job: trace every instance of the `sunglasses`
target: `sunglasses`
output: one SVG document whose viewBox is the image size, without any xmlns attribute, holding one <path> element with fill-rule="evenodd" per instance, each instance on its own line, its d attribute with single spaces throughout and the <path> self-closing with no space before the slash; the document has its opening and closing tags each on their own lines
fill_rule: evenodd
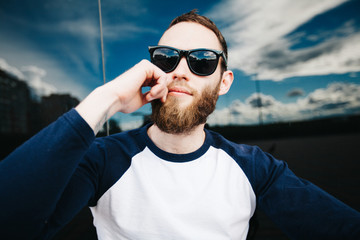
<svg viewBox="0 0 360 240">
<path fill-rule="evenodd" d="M 225 68 L 226 68 L 227 60 L 223 51 L 208 49 L 204 49 L 182 50 L 176 48 L 165 46 L 150 46 L 149 49 L 151 61 L 152 63 L 161 69 L 166 73 L 174 71 L 179 63 L 182 57 L 186 57 L 187 62 L 188 66 L 192 73 L 202 76 L 206 76 L 210 75 L 214 73 L 217 67 L 218 63 L 220 57 L 223 57 L 224 61 Z"/>
</svg>

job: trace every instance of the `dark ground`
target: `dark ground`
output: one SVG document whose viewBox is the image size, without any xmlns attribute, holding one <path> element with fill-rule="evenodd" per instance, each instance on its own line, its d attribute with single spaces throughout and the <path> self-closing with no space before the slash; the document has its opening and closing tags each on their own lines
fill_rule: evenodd
<svg viewBox="0 0 360 240">
<path fill-rule="evenodd" d="M 245 142 L 248 144 L 260 146 L 264 150 L 270 152 L 277 158 L 286 161 L 295 174 L 300 177 L 305 178 L 360 212 L 360 157 L 359 153 L 360 147 L 360 133 L 348 133 L 344 134 L 313 136 L 281 139 L 255 140 Z M 259 240 L 274 239 L 288 239 L 285 235 L 280 232 L 265 215 L 259 212 L 258 217 L 260 227 L 257 232 L 255 239 Z"/>
</svg>

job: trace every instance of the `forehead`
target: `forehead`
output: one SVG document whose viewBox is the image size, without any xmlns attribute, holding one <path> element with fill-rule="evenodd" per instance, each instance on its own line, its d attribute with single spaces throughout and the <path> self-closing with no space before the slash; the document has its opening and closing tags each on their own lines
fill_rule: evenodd
<svg viewBox="0 0 360 240">
<path fill-rule="evenodd" d="M 219 41 L 217 37 L 213 31 L 200 24 L 192 22 L 180 22 L 169 29 L 164 33 L 160 40 L 158 44 L 161 45 L 165 45 L 185 50 L 200 48 L 207 48 L 212 49 L 221 50 L 221 46 Z"/>
</svg>

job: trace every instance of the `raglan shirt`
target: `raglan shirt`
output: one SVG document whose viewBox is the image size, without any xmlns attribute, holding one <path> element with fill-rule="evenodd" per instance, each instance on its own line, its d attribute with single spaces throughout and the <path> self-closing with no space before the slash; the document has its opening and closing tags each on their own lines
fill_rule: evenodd
<svg viewBox="0 0 360 240">
<path fill-rule="evenodd" d="M 0 230 L 2 226 L 5 234 L 15 228 L 25 230 L 16 232 L 13 236 L 31 236 L 42 239 L 50 238 L 58 229 L 71 220 L 76 213 L 86 205 L 90 206 L 99 239 L 246 239 L 250 220 L 256 208 L 261 208 L 291 239 L 360 239 L 360 217 L 359 213 L 309 182 L 294 175 L 285 162 L 278 160 L 256 147 L 232 143 L 213 131 L 205 130 L 206 136 L 204 143 L 197 151 L 187 154 L 172 154 L 159 149 L 147 135 L 148 126 L 102 138 L 95 139 L 91 129 L 75 110 L 72 110 L 24 144 L 0 164 L 0 173 L 6 175 L 7 184 L 1 183 L 1 191 L 8 197 L 0 202 L 4 210 L 1 214 Z M 29 203 L 28 207 L 19 207 L 20 201 Z M 16 214 L 22 214 L 23 219 L 18 219 Z"/>
</svg>

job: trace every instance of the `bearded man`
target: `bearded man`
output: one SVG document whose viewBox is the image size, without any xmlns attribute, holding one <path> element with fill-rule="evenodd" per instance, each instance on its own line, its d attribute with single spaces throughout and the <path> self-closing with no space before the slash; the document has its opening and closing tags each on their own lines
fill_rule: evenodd
<svg viewBox="0 0 360 240">
<path fill-rule="evenodd" d="M 294 239 L 360 239 L 360 217 L 359 213 L 312 184 L 295 176 L 288 168 L 286 163 L 275 159 L 270 155 L 255 147 L 233 143 L 214 132 L 204 129 L 207 117 L 214 110 L 218 96 L 227 93 L 233 81 L 233 73 L 227 69 L 227 47 L 223 36 L 211 20 L 192 11 L 174 19 L 159 41 L 158 45 L 149 47 L 151 61 L 144 60 L 112 81 L 96 89 L 77 106 L 28 141 L 0 163 L 1 220 L 0 231 L 2 237 L 13 239 L 51 238 L 57 230 L 68 222 L 85 206 L 90 206 L 99 239 L 247 239 L 249 222 L 256 208 L 260 208 L 287 234 Z M 107 119 L 117 112 L 130 113 L 151 102 L 153 108 L 152 117 L 153 122 L 141 128 L 98 139 L 94 136 Z M 144 94 L 141 90 L 146 85 L 151 89 Z"/>
</svg>

